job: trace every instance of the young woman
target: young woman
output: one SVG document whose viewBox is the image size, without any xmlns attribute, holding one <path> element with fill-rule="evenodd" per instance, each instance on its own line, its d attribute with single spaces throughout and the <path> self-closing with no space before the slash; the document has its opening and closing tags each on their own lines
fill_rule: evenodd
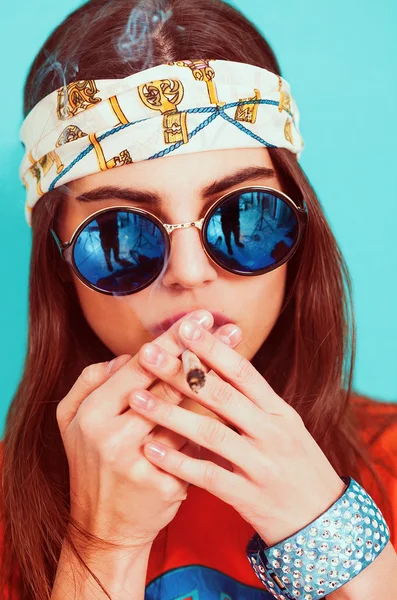
<svg viewBox="0 0 397 600">
<path fill-rule="evenodd" d="M 354 327 L 348 271 L 313 190 L 298 161 L 303 146 L 296 103 L 268 44 L 241 14 L 220 0 L 111 0 L 92 0 L 70 15 L 50 36 L 34 61 L 26 83 L 22 138 L 27 151 L 20 172 L 27 191 L 26 217 L 32 229 L 28 352 L 23 376 L 9 411 L 2 448 L 2 597 L 40 600 L 69 598 L 200 599 L 273 598 L 393 599 L 397 588 L 396 471 L 397 407 L 354 396 L 351 385 L 354 356 Z M 196 369 L 197 389 L 192 389 L 187 378 L 190 360 Z"/>
</svg>

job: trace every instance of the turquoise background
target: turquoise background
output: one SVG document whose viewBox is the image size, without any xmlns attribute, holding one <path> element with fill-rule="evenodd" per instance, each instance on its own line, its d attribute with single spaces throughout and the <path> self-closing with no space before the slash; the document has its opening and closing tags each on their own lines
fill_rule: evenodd
<svg viewBox="0 0 397 600">
<path fill-rule="evenodd" d="M 350 2 L 335 0 L 331 3 L 314 0 L 285 0 L 279 3 L 266 0 L 237 0 L 233 3 L 256 23 L 273 48 L 279 60 L 283 75 L 290 83 L 301 114 L 301 129 L 306 145 L 301 162 L 323 206 L 352 274 L 358 333 L 355 390 L 377 399 L 397 402 L 397 261 L 396 240 L 397 232 L 396 153 L 397 133 L 395 112 L 397 93 L 396 63 L 397 49 L 397 3 L 393 0 Z M 0 149 L 0 237 L 2 265 L 0 312 L 2 338 L 1 351 L 1 383 L 0 421 L 1 427 L 21 374 L 27 335 L 27 289 L 31 236 L 23 214 L 24 189 L 18 178 L 18 170 L 23 151 L 18 137 L 22 114 L 22 88 L 31 61 L 49 33 L 72 10 L 82 3 L 72 0 L 56 3 L 51 0 L 8 2 L 3 6 L 0 30 L 0 54 L 2 58 L 2 92 L 0 96 L 0 111 L 3 116 Z"/>
</svg>

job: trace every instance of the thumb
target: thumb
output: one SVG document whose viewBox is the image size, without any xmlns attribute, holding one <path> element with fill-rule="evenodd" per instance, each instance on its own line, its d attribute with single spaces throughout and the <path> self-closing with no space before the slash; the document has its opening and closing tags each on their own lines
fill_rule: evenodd
<svg viewBox="0 0 397 600">
<path fill-rule="evenodd" d="M 63 434 L 74 418 L 82 402 L 94 391 L 99 387 L 115 372 L 131 359 L 131 355 L 124 354 L 117 357 L 111 361 L 92 364 L 85 367 L 66 396 L 58 403 L 56 411 L 56 417 L 61 434 Z"/>
</svg>

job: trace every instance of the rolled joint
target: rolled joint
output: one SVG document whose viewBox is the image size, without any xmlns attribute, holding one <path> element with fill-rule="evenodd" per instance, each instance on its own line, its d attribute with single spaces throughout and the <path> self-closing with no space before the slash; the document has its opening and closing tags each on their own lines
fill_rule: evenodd
<svg viewBox="0 0 397 600">
<path fill-rule="evenodd" d="M 182 354 L 183 371 L 190 389 L 196 393 L 205 385 L 205 380 L 206 380 L 204 367 L 197 356 L 193 352 L 189 350 L 185 350 Z"/>
</svg>

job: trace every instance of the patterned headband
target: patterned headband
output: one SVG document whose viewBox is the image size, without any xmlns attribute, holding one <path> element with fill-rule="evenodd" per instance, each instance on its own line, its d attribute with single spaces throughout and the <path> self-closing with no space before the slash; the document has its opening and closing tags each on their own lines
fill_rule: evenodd
<svg viewBox="0 0 397 600">
<path fill-rule="evenodd" d="M 283 147 L 300 156 L 304 143 L 299 130 L 299 112 L 286 80 L 263 68 L 239 62 L 203 59 L 178 61 L 153 67 L 120 79 L 109 79 L 76 81 L 54 91 L 41 100 L 28 114 L 22 125 L 20 135 L 26 151 L 20 167 L 20 176 L 27 192 L 25 215 L 30 226 L 33 207 L 44 193 L 71 181 L 98 172 L 139 161 L 171 155 L 232 148 Z"/>
</svg>

